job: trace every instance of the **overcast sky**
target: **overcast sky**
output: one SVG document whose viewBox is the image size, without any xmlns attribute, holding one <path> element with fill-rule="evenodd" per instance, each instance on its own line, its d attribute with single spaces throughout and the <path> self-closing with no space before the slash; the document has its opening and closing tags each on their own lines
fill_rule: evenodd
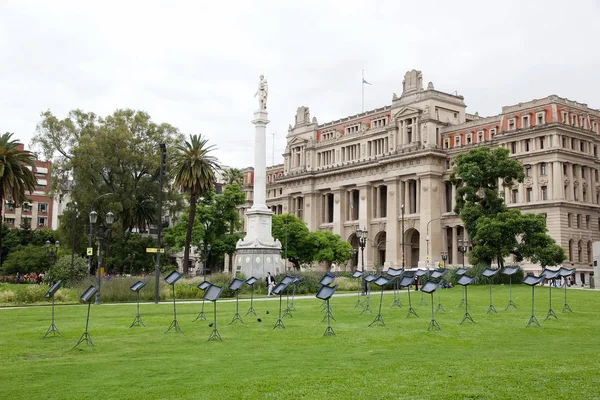
<svg viewBox="0 0 600 400">
<path fill-rule="evenodd" d="M 288 124 L 293 124 L 297 106 L 307 105 L 320 123 L 358 113 L 361 109 L 361 69 L 372 86 L 366 86 L 365 109 L 371 109 L 390 104 L 393 92 L 401 93 L 403 74 L 410 69 L 422 70 L 425 84 L 432 80 L 436 89 L 465 95 L 467 111 L 485 116 L 498 114 L 503 106 L 555 94 L 600 108 L 600 55 L 597 44 L 600 34 L 600 0 L 556 1 L 385 1 L 381 0 L 225 1 L 60 1 L 0 0 L 0 132 L 14 132 L 16 137 L 28 145 L 43 111 L 50 110 L 61 119 L 71 110 L 78 108 L 104 116 L 121 107 L 148 111 L 155 122 L 168 122 L 187 134 L 203 133 L 219 148 L 215 154 L 223 164 L 240 168 L 253 165 L 253 126 L 250 122 L 258 101 L 253 96 L 262 72 L 269 82 L 267 164 L 272 164 L 273 132 L 275 136 L 275 163 L 282 163 Z"/>
</svg>

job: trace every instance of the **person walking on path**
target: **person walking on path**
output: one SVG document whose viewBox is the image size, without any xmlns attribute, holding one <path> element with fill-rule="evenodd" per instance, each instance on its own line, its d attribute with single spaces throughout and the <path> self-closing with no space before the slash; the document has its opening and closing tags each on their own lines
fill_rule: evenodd
<svg viewBox="0 0 600 400">
<path fill-rule="evenodd" d="M 267 297 L 270 297 L 272 294 L 272 289 L 275 285 L 275 281 L 273 277 L 271 276 L 270 272 L 267 272 L 267 275 L 265 280 L 267 285 L 268 292 Z"/>
</svg>

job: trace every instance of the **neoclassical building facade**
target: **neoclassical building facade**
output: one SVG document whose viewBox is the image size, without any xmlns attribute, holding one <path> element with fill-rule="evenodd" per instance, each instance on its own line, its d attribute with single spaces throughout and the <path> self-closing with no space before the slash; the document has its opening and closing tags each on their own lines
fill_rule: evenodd
<svg viewBox="0 0 600 400">
<path fill-rule="evenodd" d="M 311 117 L 309 108 L 304 106 L 297 108 L 294 124 L 289 126 L 283 165 L 267 167 L 267 204 L 276 214 L 293 213 L 304 221 L 310 230 L 328 230 L 339 235 L 359 251 L 356 229 L 368 230 L 368 241 L 364 251 L 366 269 L 372 269 L 378 265 L 389 268 L 434 266 L 445 260 L 446 265 L 468 264 L 468 237 L 461 220 L 453 211 L 456 189 L 449 181 L 450 164 L 453 157 L 476 146 L 504 147 L 524 166 L 526 177 L 523 183 L 504 191 L 506 204 L 528 213 L 544 214 L 550 234 L 566 251 L 568 257 L 563 266 L 577 269 L 577 282 L 588 285 L 593 268 L 592 242 L 600 240 L 600 186 L 598 157 L 600 112 L 580 103 L 554 96 L 503 107 L 498 115 L 484 118 L 467 113 L 463 96 L 437 91 L 431 82 L 424 88 L 421 71 L 412 70 L 405 74 L 401 95 L 393 94 L 391 105 L 321 124 Z M 252 169 L 246 169 L 248 203 L 241 211 L 250 206 L 252 197 Z M 524 263 L 525 270 L 540 272 L 539 265 Z M 356 250 L 350 268 L 358 264 L 359 254 Z M 459 252 L 467 246 L 467 254 Z"/>
</svg>

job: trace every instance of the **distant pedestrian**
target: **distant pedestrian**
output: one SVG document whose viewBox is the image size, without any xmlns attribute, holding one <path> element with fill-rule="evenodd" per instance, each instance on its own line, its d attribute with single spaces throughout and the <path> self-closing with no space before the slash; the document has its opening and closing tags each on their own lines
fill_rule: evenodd
<svg viewBox="0 0 600 400">
<path fill-rule="evenodd" d="M 19 284 L 21 279 L 21 274 L 19 270 L 16 275 L 15 284 Z"/>
<path fill-rule="evenodd" d="M 270 297 L 272 293 L 272 289 L 275 285 L 275 281 L 273 277 L 271 276 L 270 272 L 267 272 L 267 274 L 266 279 L 265 279 L 268 291 L 267 297 Z"/>
</svg>

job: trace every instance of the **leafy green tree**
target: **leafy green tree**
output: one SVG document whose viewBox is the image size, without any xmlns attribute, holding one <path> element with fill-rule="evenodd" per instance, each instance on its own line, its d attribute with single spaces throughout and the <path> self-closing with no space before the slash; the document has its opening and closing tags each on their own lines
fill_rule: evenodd
<svg viewBox="0 0 600 400">
<path fill-rule="evenodd" d="M 451 182 L 458 186 L 456 200 L 457 204 L 455 210 L 460 216 L 473 243 L 474 247 L 470 255 L 472 262 L 490 265 L 496 259 L 500 267 L 504 265 L 504 258 L 512 255 L 515 261 L 521 261 L 527 258 L 544 266 L 560 264 L 565 258 L 564 249 L 560 248 L 548 234 L 544 216 L 532 214 L 523 214 L 518 210 L 508 210 L 499 187 L 511 187 L 517 182 L 522 182 L 524 178 L 523 168 L 517 161 L 510 158 L 508 150 L 503 148 L 491 149 L 487 147 L 478 147 L 466 153 L 461 154 L 454 160 L 451 175 Z"/>
<path fill-rule="evenodd" d="M 208 145 L 208 139 L 202 137 L 202 135 L 190 135 L 190 140 L 177 147 L 178 153 L 172 172 L 175 186 L 189 195 L 189 210 L 188 221 L 185 240 L 183 265 L 185 270 L 189 264 L 189 255 L 193 228 L 196 215 L 196 209 L 198 198 L 205 194 L 213 188 L 216 180 L 215 176 L 219 166 L 217 159 L 209 153 L 215 149 L 214 145 Z"/>
<path fill-rule="evenodd" d="M 308 241 L 314 250 L 314 254 L 313 259 L 319 262 L 323 262 L 327 264 L 328 268 L 331 268 L 332 263 L 344 263 L 350 258 L 352 247 L 348 242 L 342 240 L 340 236 L 328 231 L 318 231 L 309 233 Z"/>
<path fill-rule="evenodd" d="M 26 195 L 34 190 L 37 182 L 37 181 L 32 171 L 26 167 L 34 168 L 35 155 L 29 151 L 21 149 L 22 145 L 17 141 L 12 139 L 12 133 L 6 133 L 0 136 L 0 217 L 2 214 L 2 209 L 5 200 L 9 200 L 13 203 L 15 207 L 20 207 L 26 200 Z M 0 228 L 0 249 L 2 249 L 3 230 Z M 0 266 L 2 265 L 1 250 L 0 252 Z"/>
<path fill-rule="evenodd" d="M 232 184 L 236 184 L 241 186 L 244 182 L 244 176 L 241 170 L 237 168 L 226 168 L 225 170 L 224 168 L 222 175 L 224 180 L 226 184 L 230 185 Z"/>
<path fill-rule="evenodd" d="M 2 273 L 5 275 L 13 275 L 19 272 L 25 274 L 34 272 L 39 274 L 40 272 L 47 271 L 50 266 L 50 260 L 46 252 L 45 246 L 30 245 L 20 246 L 9 254 L 2 267 Z"/>
<path fill-rule="evenodd" d="M 282 245 L 282 255 L 288 259 L 298 271 L 302 264 L 313 262 L 314 250 L 310 245 L 309 238 L 309 231 L 304 222 L 292 214 L 282 214 L 280 215 L 274 215 L 272 221 L 272 234 L 275 239 L 279 239 Z"/>
<path fill-rule="evenodd" d="M 71 274 L 71 255 L 64 255 L 59 257 L 53 267 L 52 274 L 54 283 L 58 280 L 63 280 L 63 284 L 67 284 L 70 280 Z M 73 282 L 81 281 L 87 277 L 87 259 L 76 255 L 73 259 Z M 49 279 L 49 275 L 45 275 L 45 279 Z"/>
<path fill-rule="evenodd" d="M 153 269 L 155 265 L 155 253 L 146 253 L 146 248 L 156 247 L 157 242 L 154 238 L 136 233 L 127 233 L 118 237 L 111 241 L 109 263 L 112 268 L 108 272 L 112 274 L 139 274 L 144 270 L 148 271 Z M 161 260 L 161 265 L 168 265 L 165 254 Z"/>
</svg>

